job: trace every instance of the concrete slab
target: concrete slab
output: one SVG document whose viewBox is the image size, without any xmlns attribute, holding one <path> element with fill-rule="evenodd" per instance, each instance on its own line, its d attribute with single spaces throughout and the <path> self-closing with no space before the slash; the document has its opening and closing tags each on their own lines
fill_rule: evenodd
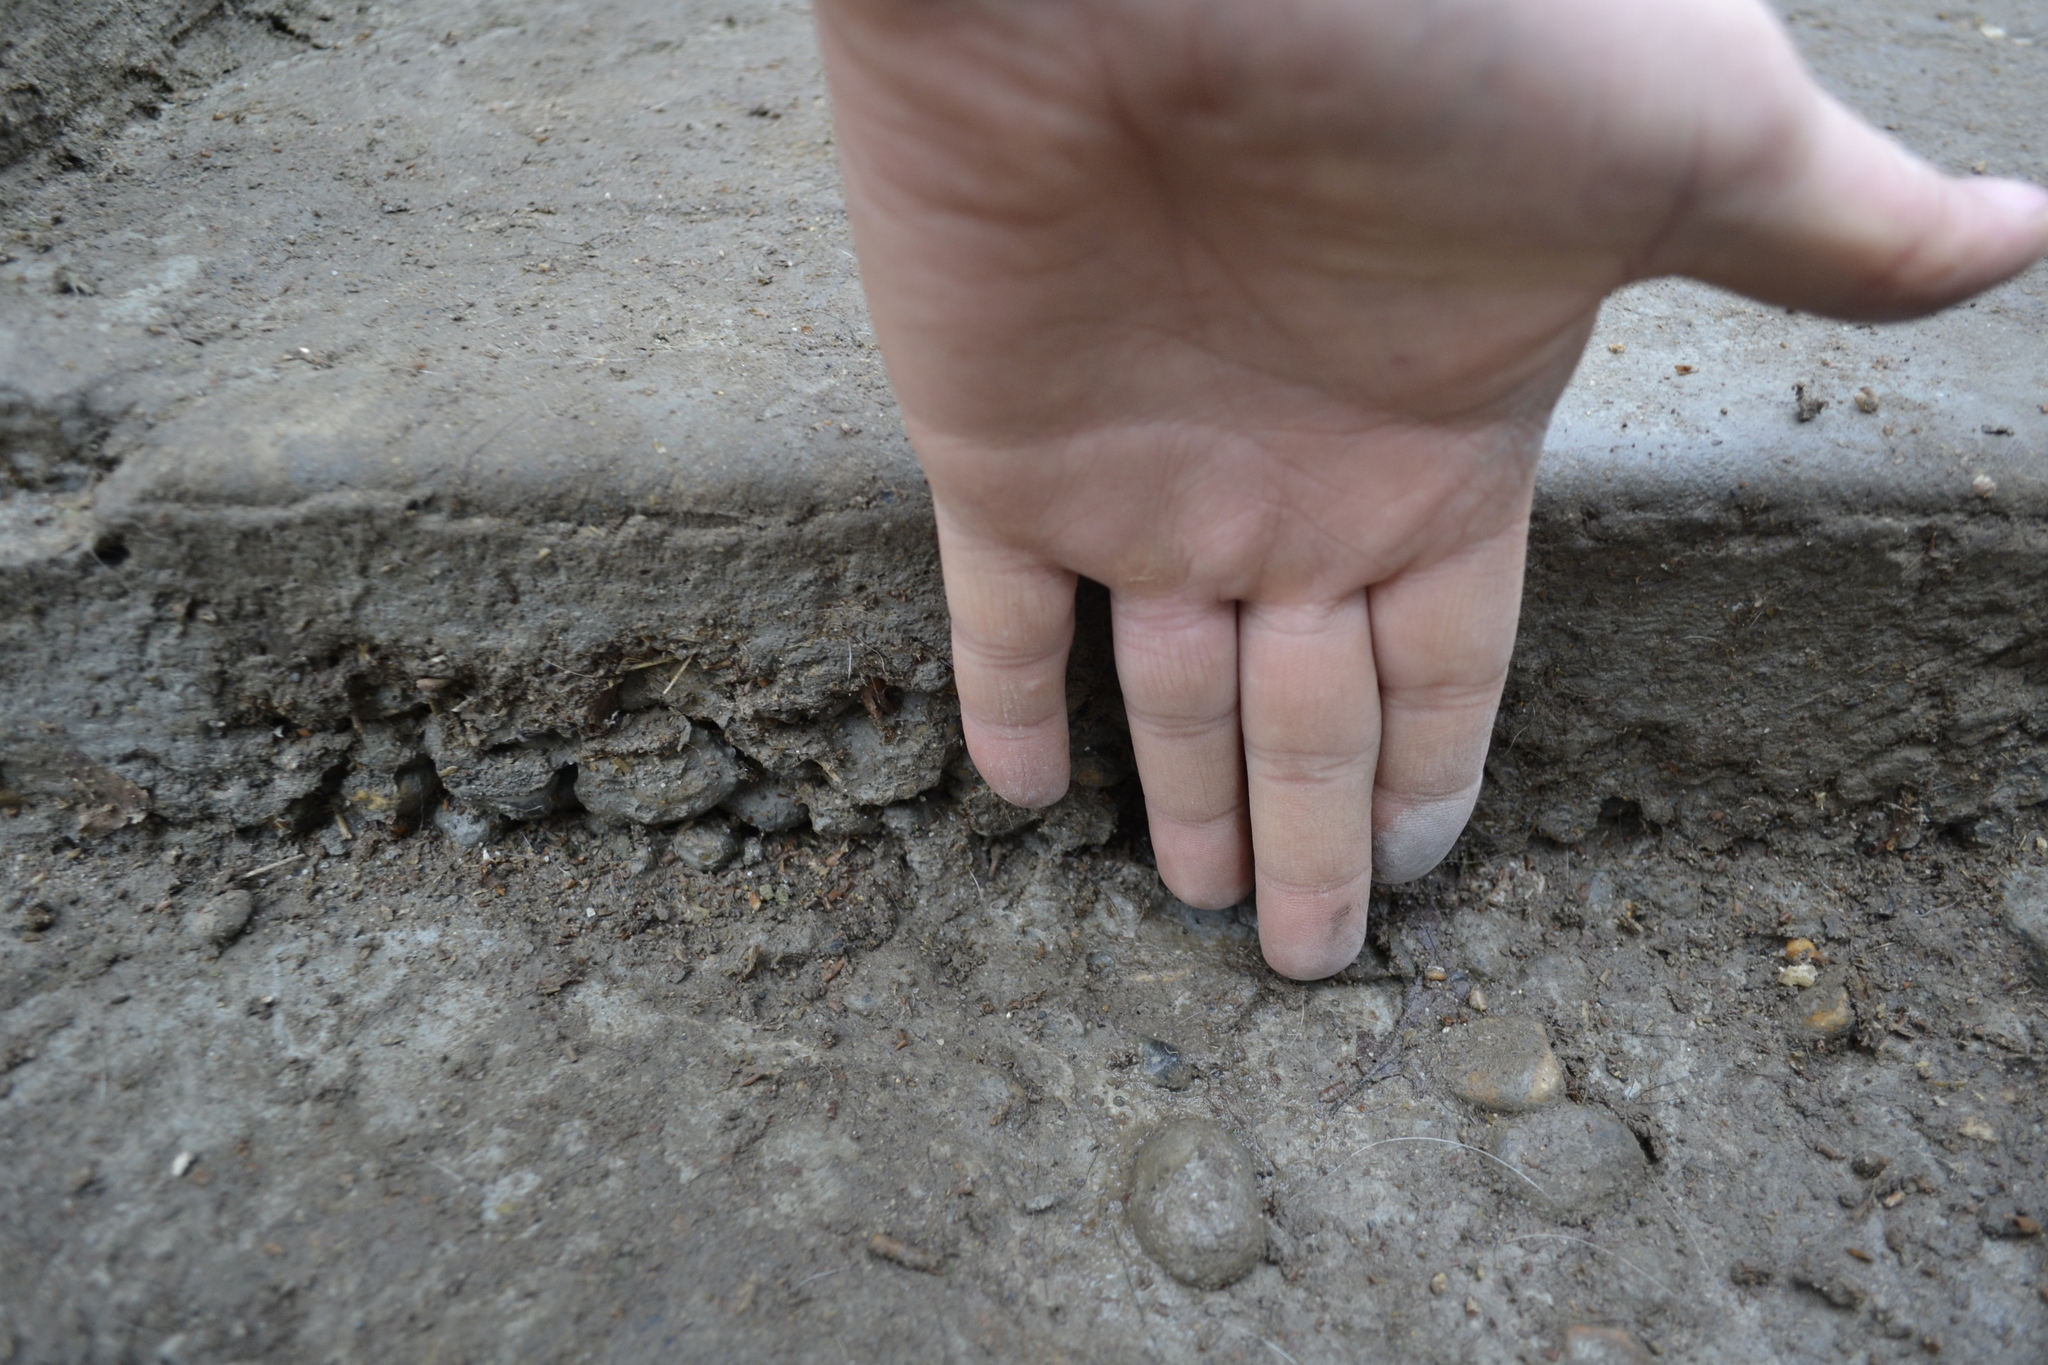
<svg viewBox="0 0 2048 1365">
<path fill-rule="evenodd" d="M 1098 784 L 1033 829 L 950 765 L 943 626 L 924 501 L 859 324 L 800 10 L 431 0 L 390 12 L 362 0 L 327 51 L 251 26 L 219 50 L 243 66 L 74 170 L 38 161 L 0 181 L 19 258 L 0 270 L 0 422 L 11 486 L 0 502 L 1 720 L 0 945 L 0 1360 L 1401 1360 L 1436 1365 L 1542 1356 L 1811 1364 L 1919 1352 L 2029 1363 L 2048 1323 L 2039 1261 L 2048 1022 L 2038 989 L 2048 833 L 2032 797 L 2038 428 L 2025 426 L 2039 277 L 1927 328 L 1851 333 L 1666 285 L 1612 307 L 1552 442 L 1523 650 L 1480 831 L 1426 881 L 1376 894 L 1369 950 L 1338 978 L 1301 986 L 1262 968 L 1250 915 L 1174 905 Z M 1835 80 L 1952 164 L 2035 165 L 1978 101 L 2038 121 L 2036 57 L 1968 26 L 1870 3 L 1803 12 L 1799 30 Z M 1127 1235 L 1127 1157 L 1158 1123 L 1217 1117 L 1256 1157 L 1269 1258 L 1229 1290 L 1182 1287 Z M 1489 1118 L 1438 1064 L 1438 1045 L 1483 1017 L 1541 1023 L 1571 1108 Z M 1072 690 L 1091 783 L 1120 779 L 1096 611 Z M 789 781 L 726 794 L 748 828 L 646 828 L 738 780 L 726 744 Z M 429 817 L 442 783 L 448 839 L 381 837 Z M 1193 1073 L 1163 1087 L 1142 1063 L 1155 1039 Z M 1795 381 L 1833 402 L 1804 426 L 1789 407 Z M 1990 848 L 1922 838 L 1932 817 Z M 628 823 L 560 810 L 575 792 Z"/>
<path fill-rule="evenodd" d="M 803 6 L 493 5 L 450 2 L 366 17 L 362 38 L 251 64 L 111 143 L 89 170 L 15 178 L 16 221 L 42 235 L 5 268 L 0 363 L 14 477 L 0 559 L 7 780 L 33 797 L 75 763 L 143 790 L 160 817 L 244 824 L 306 818 L 358 790 L 376 819 L 434 715 L 458 716 L 476 748 L 587 743 L 617 706 L 680 705 L 823 809 L 865 785 L 813 732 L 876 696 L 945 697 L 946 635 L 925 495 L 868 334 L 840 206 L 821 78 Z M 1578 838 L 1605 816 L 1679 825 L 1706 841 L 1821 821 L 1947 826 L 1971 838 L 1997 838 L 2017 809 L 2043 801 L 2040 564 L 2048 390 L 2039 270 L 1971 306 L 1903 328 L 1842 328 L 1673 282 L 1641 286 L 1611 303 L 1554 429 L 1540 495 L 1523 637 L 1480 824 L 1489 839 Z M 2033 132 L 2048 116 L 2048 48 L 2031 46 L 2017 10 L 2000 37 L 1896 3 L 1803 8 L 1793 26 L 1834 87 L 1938 160 L 2048 178 Z M 1113 746 L 1114 694 L 1095 649 L 1077 669 L 1086 744 Z M 1793 385 L 1828 405 L 1800 422 Z"/>
</svg>

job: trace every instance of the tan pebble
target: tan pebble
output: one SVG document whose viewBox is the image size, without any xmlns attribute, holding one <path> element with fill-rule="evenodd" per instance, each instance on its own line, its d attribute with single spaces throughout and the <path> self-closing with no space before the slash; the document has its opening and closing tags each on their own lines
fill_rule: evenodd
<svg viewBox="0 0 2048 1365">
<path fill-rule="evenodd" d="M 1813 986 L 1819 977 L 1818 968 L 1809 963 L 1801 962 L 1781 968 L 1778 974 L 1778 980 L 1781 985 L 1803 989 Z"/>
<path fill-rule="evenodd" d="M 1787 942 L 1784 951 L 1784 956 L 1791 962 L 1804 962 L 1811 958 L 1815 951 L 1815 946 L 1811 940 L 1802 937 L 1792 939 Z"/>
<path fill-rule="evenodd" d="M 1972 1117 L 1963 1121 L 1958 1127 L 1959 1134 L 1977 1141 L 1988 1143 L 1995 1143 L 1999 1140 L 1996 1132 L 1981 1118 Z"/>
<path fill-rule="evenodd" d="M 1482 988 L 1474 987 L 1468 994 L 1466 1003 L 1473 1011 L 1484 1013 L 1488 1008 L 1488 1000 Z"/>
<path fill-rule="evenodd" d="M 1980 498 L 1990 498 L 1997 492 L 1997 483 L 1987 475 L 1979 474 L 1973 478 L 1971 486 L 1974 495 Z"/>
<path fill-rule="evenodd" d="M 1441 982 L 1447 978 L 1447 973 L 1443 968 L 1433 966 L 1426 969 L 1423 974 L 1424 979 L 1431 982 Z"/>
<path fill-rule="evenodd" d="M 1855 1017 L 1846 988 L 1838 986 L 1832 993 L 1823 992 L 1823 1003 L 1802 1012 L 1801 1023 L 1803 1027 L 1810 1034 L 1823 1038 L 1833 1038 L 1846 1033 L 1854 1026 Z"/>
<path fill-rule="evenodd" d="M 1464 1311 L 1469 1316 L 1475 1317 L 1479 1314 L 1480 1310 L 1479 1306 L 1474 1298 L 1468 1297 L 1465 1302 L 1464 1307 Z"/>
<path fill-rule="evenodd" d="M 1440 1295 L 1447 1291 L 1448 1285 L 1448 1276 L 1443 1272 L 1436 1272 L 1429 1281 L 1429 1290 L 1434 1295 Z"/>
<path fill-rule="evenodd" d="M 1564 1076 L 1540 1023 L 1534 1019 L 1510 1016 L 1481 1019 L 1451 1031 L 1444 1039 L 1444 1075 L 1456 1094 L 1469 1103 L 1495 1112 L 1516 1113 L 1539 1108 L 1556 1100 L 1563 1092 Z"/>
<path fill-rule="evenodd" d="M 1857 391 L 1853 397 L 1854 406 L 1860 411 L 1867 414 L 1876 412 L 1879 407 L 1879 401 L 1877 396 L 1871 388 L 1865 387 Z"/>
<path fill-rule="evenodd" d="M 1582 1365 L 1636 1365 L 1649 1359 L 1643 1348 L 1630 1333 L 1621 1328 L 1576 1324 L 1567 1328 L 1564 1359 Z"/>
</svg>

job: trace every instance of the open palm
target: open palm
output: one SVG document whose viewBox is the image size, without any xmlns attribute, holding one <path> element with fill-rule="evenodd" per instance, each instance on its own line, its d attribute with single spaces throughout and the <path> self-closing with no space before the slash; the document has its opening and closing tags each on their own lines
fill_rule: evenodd
<svg viewBox="0 0 2048 1365">
<path fill-rule="evenodd" d="M 1800 308 L 1870 319 L 1931 310 L 2020 269 L 2048 243 L 2048 196 L 1999 182 L 1950 181 L 1900 151 L 1817 91 L 1770 15 L 1749 0 L 1215 0 L 1176 6 L 1137 0 L 824 0 L 819 11 L 864 282 L 903 413 L 934 493 L 966 739 L 995 790 L 1027 806 L 1055 801 L 1068 783 L 1064 672 L 1078 574 L 1111 589 L 1117 661 L 1163 880 L 1191 904 L 1227 906 L 1255 887 L 1267 961 L 1298 979 L 1339 971 L 1359 949 L 1370 881 L 1417 877 L 1443 857 L 1470 815 L 1513 642 L 1534 470 L 1545 427 L 1605 293 L 1636 278 L 1682 272 Z"/>
</svg>

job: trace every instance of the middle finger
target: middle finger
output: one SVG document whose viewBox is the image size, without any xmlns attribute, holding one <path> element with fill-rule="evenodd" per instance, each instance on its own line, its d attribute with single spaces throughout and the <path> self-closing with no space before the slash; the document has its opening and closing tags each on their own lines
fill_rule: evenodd
<svg viewBox="0 0 2048 1365">
<path fill-rule="evenodd" d="M 1366 594 L 1361 590 L 1332 602 L 1288 605 L 1244 604 L 1239 615 L 1239 688 L 1250 805 L 1260 937 L 1266 959 L 1275 970 L 1298 980 L 1318 979 L 1340 970 L 1354 959 L 1363 941 L 1371 871 L 1371 803 L 1380 736 L 1379 702 Z"/>
</svg>

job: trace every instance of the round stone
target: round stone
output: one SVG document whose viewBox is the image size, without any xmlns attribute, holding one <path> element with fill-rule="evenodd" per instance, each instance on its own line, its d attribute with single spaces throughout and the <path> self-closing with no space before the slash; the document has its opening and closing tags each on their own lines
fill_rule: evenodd
<svg viewBox="0 0 2048 1365">
<path fill-rule="evenodd" d="M 1160 1124 L 1141 1143 L 1132 1165 L 1128 1217 L 1132 1230 L 1148 1256 L 1178 1280 L 1196 1288 L 1219 1289 L 1243 1277 L 1262 1259 L 1266 1245 L 1266 1231 L 1254 1179 L 1254 1162 L 1244 1146 L 1214 1121 L 1183 1117 Z"/>
<path fill-rule="evenodd" d="M 705 820 L 682 827 L 673 837 L 670 846 L 679 863 L 690 870 L 709 873 L 722 868 L 737 855 L 739 847 L 735 836 L 722 821 Z"/>
<path fill-rule="evenodd" d="M 1443 1040 L 1442 1066 L 1445 1077 L 1458 1097 L 1481 1108 L 1506 1113 L 1525 1112 L 1553 1102 L 1562 1095 L 1564 1076 L 1540 1023 L 1527 1017 L 1486 1018 L 1452 1029 Z"/>
<path fill-rule="evenodd" d="M 1596 1210 L 1625 1191 L 1643 1172 L 1647 1162 L 1641 1146 L 1632 1131 L 1601 1110 L 1565 1103 L 1514 1119 L 1494 1146 L 1494 1154 L 1507 1169 L 1498 1173 L 1508 1188 L 1532 1204 L 1558 1216 L 1570 1216 Z"/>
</svg>

